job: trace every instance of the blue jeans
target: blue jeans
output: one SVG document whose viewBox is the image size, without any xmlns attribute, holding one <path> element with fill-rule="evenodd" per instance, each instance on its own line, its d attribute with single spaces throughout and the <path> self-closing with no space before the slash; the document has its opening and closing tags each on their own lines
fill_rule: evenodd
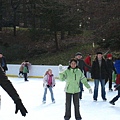
<svg viewBox="0 0 120 120">
<path fill-rule="evenodd" d="M 52 103 L 55 99 L 54 98 L 52 87 L 48 87 L 50 88 L 45 88 L 43 97 L 43 101 L 47 101 L 46 100 L 47 89 L 49 89 L 51 96 Z"/>
<path fill-rule="evenodd" d="M 95 84 L 94 88 L 94 92 L 93 99 L 96 100 L 97 100 L 98 94 L 99 81 L 101 84 L 101 96 L 104 101 L 106 98 L 105 85 L 105 79 L 94 79 L 94 84 Z"/>
<path fill-rule="evenodd" d="M 118 90 L 118 95 L 111 100 L 112 102 L 116 102 L 120 97 L 120 90 Z"/>
</svg>

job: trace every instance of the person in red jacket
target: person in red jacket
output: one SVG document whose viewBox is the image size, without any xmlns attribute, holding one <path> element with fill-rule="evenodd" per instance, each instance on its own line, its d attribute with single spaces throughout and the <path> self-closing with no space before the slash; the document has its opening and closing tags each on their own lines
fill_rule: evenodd
<svg viewBox="0 0 120 120">
<path fill-rule="evenodd" d="M 89 55 L 84 59 L 84 61 L 87 65 L 91 66 L 91 54 L 87 54 Z M 90 78 L 90 71 L 85 65 L 85 76 L 88 78 Z M 88 74 L 87 75 L 87 73 L 88 73 Z"/>
<path fill-rule="evenodd" d="M 116 75 L 116 70 L 113 63 L 112 58 L 112 54 L 108 53 L 110 54 L 107 54 L 106 65 L 107 63 L 108 72 L 108 76 L 107 74 L 105 81 L 105 85 L 109 80 L 109 91 L 113 91 L 112 86 L 112 75 L 113 71 L 114 71 Z"/>
</svg>

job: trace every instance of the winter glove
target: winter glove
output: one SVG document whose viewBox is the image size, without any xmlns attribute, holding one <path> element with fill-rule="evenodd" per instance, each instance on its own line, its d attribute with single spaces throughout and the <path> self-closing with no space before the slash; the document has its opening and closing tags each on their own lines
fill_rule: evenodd
<svg viewBox="0 0 120 120">
<path fill-rule="evenodd" d="M 51 86 L 47 85 L 48 88 Z"/>
<path fill-rule="evenodd" d="M 20 111 L 23 117 L 24 116 L 25 118 L 26 114 L 27 113 L 28 113 L 21 100 L 22 99 L 17 99 L 19 100 L 15 101 L 16 107 L 15 114 L 19 113 L 18 112 L 19 109 Z"/>
<path fill-rule="evenodd" d="M 117 74 L 117 71 L 115 69 L 114 74 Z"/>
<path fill-rule="evenodd" d="M 92 90 L 93 89 L 89 88 L 89 93 L 92 94 Z"/>
<path fill-rule="evenodd" d="M 120 89 L 120 84 L 118 84 L 113 87 L 115 87 L 115 91 Z"/>
<path fill-rule="evenodd" d="M 59 71 L 59 72 L 63 72 L 64 70 L 62 65 L 60 63 L 58 67 Z"/>
</svg>

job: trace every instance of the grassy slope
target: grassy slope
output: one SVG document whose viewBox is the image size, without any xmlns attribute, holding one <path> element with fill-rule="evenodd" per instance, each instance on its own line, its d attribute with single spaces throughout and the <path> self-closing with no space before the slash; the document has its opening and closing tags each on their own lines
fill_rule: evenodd
<svg viewBox="0 0 120 120">
<path fill-rule="evenodd" d="M 83 59 L 88 53 L 92 53 L 94 52 L 92 47 L 91 45 L 87 45 L 83 44 L 85 45 L 76 44 L 76 46 L 72 46 L 66 50 L 60 51 L 58 51 L 54 53 L 47 53 L 40 56 L 36 58 L 32 58 L 28 60 L 33 64 L 42 64 L 49 65 L 47 64 L 52 65 L 57 65 L 59 64 L 68 65 L 68 61 L 69 61 L 71 57 L 72 59 L 77 51 L 78 53 L 78 51 L 82 53 L 83 55 Z"/>
<path fill-rule="evenodd" d="M 57 65 L 59 64 L 68 65 L 68 60 L 69 62 L 70 58 L 74 57 L 75 53 L 79 51 L 80 52 L 83 54 L 83 58 L 86 57 L 87 54 L 90 53 L 94 54 L 95 50 L 94 51 L 92 45 L 89 41 L 89 39 L 92 33 L 91 31 L 84 31 L 81 37 L 81 34 L 80 36 L 71 38 L 71 40 L 64 42 L 64 48 L 62 43 L 62 50 L 52 52 L 52 51 L 42 54 L 37 54 L 37 56 L 33 53 L 29 59 L 26 60 L 30 61 L 32 64 L 36 64 L 53 65 Z M 22 55 L 21 54 L 25 51 L 21 52 L 19 52 L 18 48 L 20 45 L 22 46 L 26 44 L 26 46 L 31 46 L 30 49 L 34 50 L 36 48 L 36 44 L 38 47 L 38 43 L 32 42 L 29 37 L 28 32 L 27 30 L 19 29 L 17 31 L 17 36 L 15 37 L 13 37 L 13 31 L 8 29 L 5 32 L 5 30 L 2 32 L 6 34 L 3 34 L 3 38 L 5 43 L 11 44 L 12 42 L 12 46 L 17 43 L 18 46 L 17 49 L 13 47 L 14 50 L 8 50 L 10 51 L 9 53 L 7 52 L 10 58 L 10 55 L 14 57 L 16 52 L 16 56 Z M 8 63 L 20 64 L 22 62 L 27 58 L 22 57 L 22 59 L 18 59 L 16 58 L 16 60 L 13 61 L 9 60 Z M 42 45 L 40 43 L 38 50 L 40 50 L 39 48 L 43 47 L 44 49 L 44 45 L 40 46 Z M 74 43 L 75 39 L 78 39 L 77 43 Z M 90 43 L 87 43 L 88 42 Z"/>
</svg>

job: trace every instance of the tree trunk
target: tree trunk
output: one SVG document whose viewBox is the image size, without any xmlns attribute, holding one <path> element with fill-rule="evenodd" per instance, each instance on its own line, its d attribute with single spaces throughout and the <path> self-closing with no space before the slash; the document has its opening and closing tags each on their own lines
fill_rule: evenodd
<svg viewBox="0 0 120 120">
<path fill-rule="evenodd" d="M 0 31 L 2 31 L 2 0 L 0 0 Z"/>
<path fill-rule="evenodd" d="M 61 31 L 61 40 L 63 40 L 65 35 L 65 32 L 63 31 Z"/>
<path fill-rule="evenodd" d="M 14 36 L 16 36 L 16 16 L 17 8 L 18 8 L 20 4 L 20 0 L 17 1 L 11 0 L 11 5 L 13 10 L 14 16 L 14 22 L 13 26 L 14 30 Z"/>
<path fill-rule="evenodd" d="M 25 29 L 27 27 L 27 23 L 26 10 L 26 2 L 27 1 L 23 0 L 23 17 L 24 25 Z"/>
<path fill-rule="evenodd" d="M 59 50 L 59 48 L 57 36 L 57 31 L 54 31 L 55 40 L 56 50 Z"/>
<path fill-rule="evenodd" d="M 14 36 L 16 36 L 16 10 L 14 10 L 14 26 L 13 24 L 14 32 Z"/>
</svg>

